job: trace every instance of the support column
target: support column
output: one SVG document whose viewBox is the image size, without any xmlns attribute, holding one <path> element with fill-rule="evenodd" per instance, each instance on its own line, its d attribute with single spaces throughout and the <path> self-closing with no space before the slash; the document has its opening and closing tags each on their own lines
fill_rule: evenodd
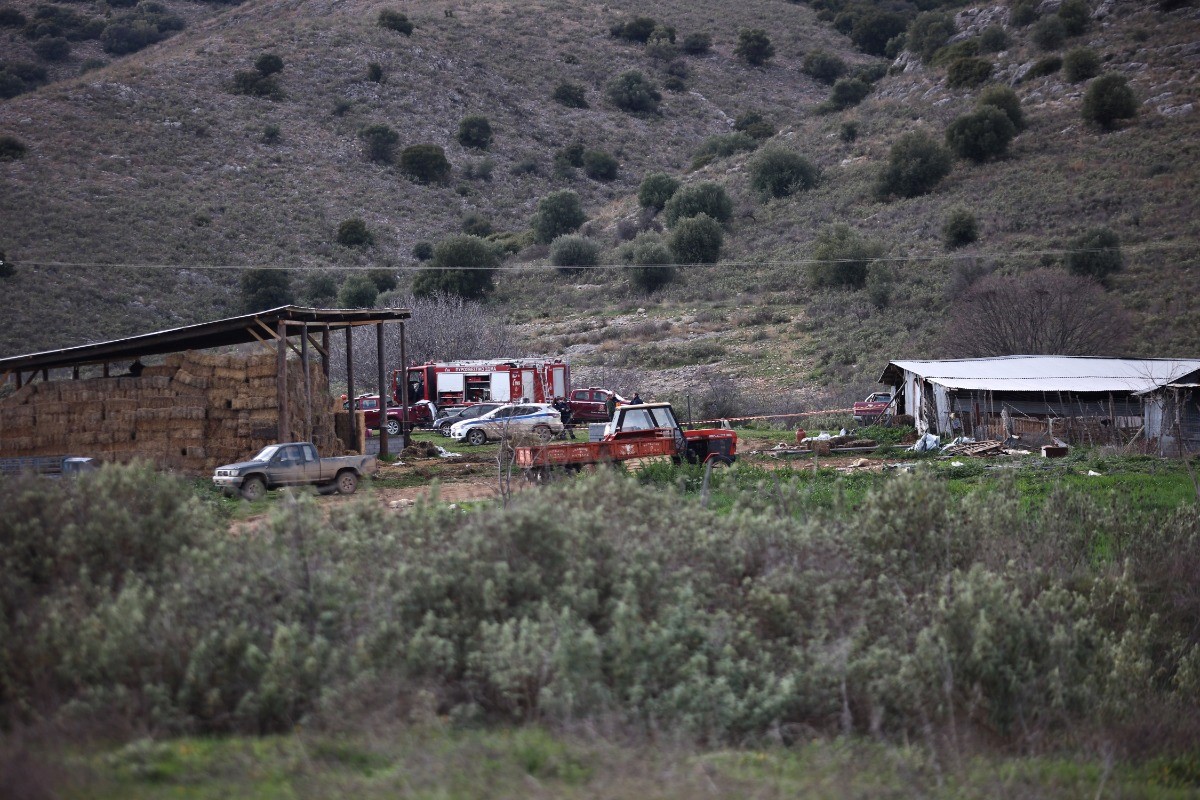
<svg viewBox="0 0 1200 800">
<path fill-rule="evenodd" d="M 305 440 L 311 442 L 313 437 L 312 422 L 312 392 L 311 385 L 308 328 L 308 323 L 303 323 L 302 330 L 301 359 L 304 376 L 305 404 Z"/>
<path fill-rule="evenodd" d="M 387 409 L 391 395 L 386 386 L 386 373 L 384 356 L 385 352 L 383 323 L 376 323 L 377 334 L 377 365 L 378 391 L 380 407 L 380 426 L 379 430 L 380 444 L 380 456 L 389 456 L 389 437 L 387 429 Z M 401 426 L 403 429 L 403 419 L 406 414 L 406 410 L 402 409 L 402 419 Z"/>
<path fill-rule="evenodd" d="M 402 449 L 408 446 L 410 442 L 409 434 L 410 428 L 408 421 L 409 403 L 407 369 L 405 323 L 400 321 L 400 368 L 401 372 L 399 382 L 400 394 L 398 398 L 402 409 L 404 409 L 404 419 L 401 426 Z"/>
<path fill-rule="evenodd" d="M 21 370 L 17 368 L 16 373 L 16 384 L 18 389 L 22 388 L 23 384 L 23 380 Z"/>
<path fill-rule="evenodd" d="M 281 319 L 277 324 L 277 401 L 279 412 L 277 442 L 287 442 L 291 440 L 287 377 L 287 331 L 284 323 Z"/>
<path fill-rule="evenodd" d="M 357 444 L 358 440 L 357 421 L 355 402 L 355 393 L 352 334 L 353 329 L 350 325 L 345 328 L 346 336 L 347 386 L 348 409 L 350 413 L 349 426 L 352 441 Z"/>
<path fill-rule="evenodd" d="M 326 383 L 328 383 L 330 368 L 330 336 L 328 324 L 322 330 L 321 338 L 322 362 L 322 370 Z"/>
</svg>

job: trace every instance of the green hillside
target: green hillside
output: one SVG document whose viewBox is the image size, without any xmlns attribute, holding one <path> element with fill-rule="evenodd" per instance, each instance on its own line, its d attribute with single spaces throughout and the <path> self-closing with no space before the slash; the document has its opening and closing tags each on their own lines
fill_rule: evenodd
<svg viewBox="0 0 1200 800">
<path fill-rule="evenodd" d="M 191 322 L 241 310 L 240 267 L 287 267 L 299 300 L 310 275 L 379 267 L 399 276 L 403 293 L 417 267 L 413 245 L 460 233 L 465 215 L 482 215 L 509 249 L 488 304 L 518 328 L 531 352 L 568 352 L 580 371 L 633 371 L 649 389 L 666 393 L 733 374 L 755 396 L 857 393 L 889 358 L 961 352 L 966 344 L 943 335 L 958 299 L 979 275 L 1060 267 L 1074 237 L 1098 226 L 1118 235 L 1125 267 L 1107 281 L 1110 294 L 1131 314 L 1126 353 L 1195 356 L 1200 333 L 1197 227 L 1200 11 L 1191 3 L 1091 2 L 1084 31 L 1047 46 L 1038 23 L 1018 27 L 1003 5 L 958 8 L 958 34 L 971 40 L 994 25 L 1006 31 L 1005 49 L 976 56 L 992 66 L 989 80 L 1014 87 L 1026 122 L 1005 156 L 980 163 L 959 159 L 928 195 L 880 200 L 875 186 L 893 145 L 908 132 L 925 131 L 938 142 L 953 119 L 974 109 L 981 87 L 949 87 L 952 59 L 926 65 L 906 51 L 896 59 L 862 53 L 835 2 L 659 3 L 650 10 L 634 2 L 412 3 L 400 7 L 414 26 L 409 36 L 376 24 L 384 4 L 253 0 L 236 6 L 168 2 L 146 13 L 177 14 L 185 26 L 157 44 L 125 56 L 102 52 L 105 39 L 77 41 L 64 61 L 41 59 L 21 27 L 0 27 L 6 62 L 43 64 L 46 84 L 0 102 L 0 136 L 15 137 L 25 152 L 0 162 L 0 246 L 17 270 L 0 285 L 9 303 L 0 352 L 7 355 Z M 686 184 L 716 181 L 733 200 L 717 265 L 680 265 L 673 282 L 651 295 L 633 285 L 618 248 L 623 240 L 663 222 L 638 206 L 637 187 L 650 172 L 666 172 Z M 755 111 L 776 131 L 761 147 L 799 152 L 820 172 L 815 187 L 763 203 L 751 185 L 753 152 L 696 159 L 709 136 L 732 134 L 738 118 Z M 561 188 L 578 192 L 604 268 L 561 276 L 528 233 L 539 199 Z M 1033 79 L 1029 67 L 1082 46 L 1096 53 L 1100 72 L 1125 75 L 1137 99 L 1136 116 L 1105 128 L 1083 121 L 1080 111 L 1091 78 L 1072 82 L 1063 68 Z M 820 233 L 838 223 L 849 225 L 882 254 L 865 289 L 817 287 L 807 266 Z M 383 123 L 398 133 L 396 150 L 422 143 L 442 146 L 453 170 L 443 182 L 418 184 L 394 164 L 369 161 L 359 131 Z M 818 49 L 840 57 L 850 73 L 865 69 L 869 93 L 857 106 L 821 114 L 831 88 L 805 73 L 804 59 Z M 641 13 L 675 29 L 677 50 L 693 33 L 711 36 L 711 50 L 693 56 L 613 37 L 611 27 Z M 605 95 L 607 82 L 626 70 L 639 70 L 662 94 L 658 113 L 623 112 Z M 264 52 L 282 58 L 275 97 L 235 94 L 235 72 L 251 70 Z M 620 165 L 612 180 L 597 180 L 564 163 L 561 153 L 573 144 L 612 155 Z M 942 225 L 953 208 L 969 210 L 977 222 L 978 240 L 949 252 L 943 244 Z M 775 55 L 754 67 L 735 53 L 743 29 L 765 30 Z M 487 150 L 459 144 L 459 124 L 468 115 L 485 115 L 494 134 Z M 364 248 L 336 244 L 338 226 L 362 218 L 375 242 Z M 563 81 L 583 86 L 586 108 L 571 108 L 551 98 Z M 108 20 L 128 10 L 85 1 L 68 8 Z M 3 7 L 36 19 L 38 4 L 5 0 Z"/>
</svg>

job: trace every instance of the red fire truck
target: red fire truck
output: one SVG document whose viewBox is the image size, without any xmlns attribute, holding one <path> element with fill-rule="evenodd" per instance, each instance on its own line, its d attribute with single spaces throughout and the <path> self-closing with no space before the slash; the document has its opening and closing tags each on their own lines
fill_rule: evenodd
<svg viewBox="0 0 1200 800">
<path fill-rule="evenodd" d="M 570 372 L 568 363 L 560 359 L 494 359 L 427 363 L 408 367 L 407 371 L 408 401 L 411 405 L 421 400 L 429 400 L 439 408 L 485 402 L 526 401 L 548 403 L 555 398 L 567 396 L 570 389 Z M 398 400 L 400 393 L 400 370 L 393 371 L 393 394 Z"/>
</svg>

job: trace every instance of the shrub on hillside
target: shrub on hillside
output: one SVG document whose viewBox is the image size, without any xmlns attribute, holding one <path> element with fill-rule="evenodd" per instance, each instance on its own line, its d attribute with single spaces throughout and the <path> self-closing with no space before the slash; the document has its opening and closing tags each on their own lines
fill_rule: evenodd
<svg viewBox="0 0 1200 800">
<path fill-rule="evenodd" d="M 710 51 L 712 42 L 711 37 L 708 33 L 700 33 L 691 33 L 683 39 L 681 46 L 682 52 L 689 55 L 703 55 Z"/>
<path fill-rule="evenodd" d="M 860 123 L 856 120 L 848 120 L 841 123 L 839 130 L 839 139 L 843 142 L 849 143 L 853 142 L 858 138 L 860 127 Z"/>
<path fill-rule="evenodd" d="M 283 270 L 267 269 L 249 269 L 243 271 L 239 280 L 243 307 L 246 312 L 256 312 L 291 304 L 294 297 L 289 273 Z"/>
<path fill-rule="evenodd" d="M 1056 16 L 1048 16 L 1038 21 L 1034 26 L 1030 35 L 1033 42 L 1038 48 L 1048 51 L 1059 49 L 1064 43 L 1067 37 L 1066 27 L 1061 19 Z"/>
<path fill-rule="evenodd" d="M 975 242 L 978 238 L 978 227 L 975 215 L 968 210 L 960 207 L 951 209 L 942 225 L 942 237 L 944 246 L 948 250 L 956 249 Z"/>
<path fill-rule="evenodd" d="M 486 150 L 492 144 L 493 134 L 490 123 L 486 117 L 481 115 L 469 115 L 461 120 L 459 126 L 456 139 L 464 147 Z"/>
<path fill-rule="evenodd" d="M 606 96 L 618 109 L 633 113 L 655 113 L 658 109 L 658 105 L 661 100 L 661 94 L 649 80 L 636 70 L 629 70 L 610 80 L 606 86 Z"/>
<path fill-rule="evenodd" d="M 616 158 L 606 152 L 598 150 L 586 150 L 582 157 L 584 173 L 591 179 L 601 181 L 612 181 L 618 176 L 619 168 L 619 163 Z"/>
<path fill-rule="evenodd" d="M 328 273 L 310 273 L 304 283 L 303 300 L 306 306 L 314 308 L 334 307 L 337 300 L 339 286 L 334 276 Z"/>
<path fill-rule="evenodd" d="M 380 291 L 368 275 L 354 274 L 347 277 L 338 292 L 337 301 L 340 308 L 357 309 L 374 308 Z"/>
<path fill-rule="evenodd" d="M 993 25 L 984 29 L 980 34 L 978 38 L 979 53 L 992 54 L 1002 52 L 1008 48 L 1009 41 L 1008 36 L 1003 27 L 999 25 Z"/>
<path fill-rule="evenodd" d="M 469 211 L 462 216 L 460 226 L 463 233 L 476 236 L 483 238 L 490 236 L 493 232 L 493 225 L 491 220 L 486 215 L 476 211 Z"/>
<path fill-rule="evenodd" d="M 980 93 L 977 99 L 977 107 L 993 106 L 1000 109 L 1006 114 L 1018 133 L 1024 129 L 1026 125 L 1019 97 L 1011 88 L 997 84 L 985 87 Z"/>
<path fill-rule="evenodd" d="M 953 152 L 960 157 L 981 162 L 1004 155 L 1017 131 L 1006 113 L 996 106 L 983 106 L 972 112 L 961 115 L 951 122 L 946 131 L 946 141 Z"/>
<path fill-rule="evenodd" d="M 980 58 L 960 58 L 950 63 L 947 68 L 947 85 L 953 88 L 973 88 L 984 84 L 991 77 L 994 67 L 990 61 Z"/>
<path fill-rule="evenodd" d="M 276 54 L 268 53 L 264 53 L 256 59 L 254 67 L 264 77 L 273 75 L 282 71 L 284 67 L 284 62 L 282 58 Z"/>
<path fill-rule="evenodd" d="M 737 132 L 730 134 L 719 134 L 708 137 L 694 153 L 692 165 L 694 170 L 720 158 L 725 158 L 743 152 L 750 152 L 758 148 L 759 143 L 757 139 L 744 132 Z"/>
<path fill-rule="evenodd" d="M 1091 11 L 1086 0 L 1063 0 L 1057 11 L 1057 18 L 1061 21 L 1068 36 L 1077 36 L 1086 31 L 1090 23 L 1091 17 Z"/>
<path fill-rule="evenodd" d="M 676 277 L 670 250 L 659 235 L 651 232 L 644 232 L 620 247 L 617 252 L 618 259 L 631 266 L 628 273 L 633 284 L 645 292 L 650 293 L 670 283 Z"/>
<path fill-rule="evenodd" d="M 673 261 L 678 264 L 708 264 L 715 263 L 719 260 L 723 239 L 722 226 L 717 221 L 703 213 L 681 221 L 676 225 L 669 238 L 668 245 Z"/>
<path fill-rule="evenodd" d="M 808 75 L 817 81 L 831 85 L 847 72 L 847 66 L 841 58 L 824 50 L 814 50 L 805 55 L 801 68 L 802 72 Z"/>
<path fill-rule="evenodd" d="M 660 26 L 656 28 L 646 42 L 644 52 L 647 57 L 663 62 L 670 62 L 678 56 L 679 50 L 675 43 L 675 29 Z"/>
<path fill-rule="evenodd" d="M 342 222 L 339 226 L 336 237 L 337 243 L 347 247 L 365 247 L 373 244 L 373 237 L 365 222 L 359 218 L 351 218 Z"/>
<path fill-rule="evenodd" d="M 19 28 L 26 25 L 27 19 L 23 13 L 18 9 L 6 6 L 0 9 L 0 27 L 7 28 Z"/>
<path fill-rule="evenodd" d="M 383 83 L 383 66 L 377 62 L 368 62 L 366 76 L 368 81 L 378 83 Z"/>
<path fill-rule="evenodd" d="M 1051 75 L 1057 73 L 1062 68 L 1062 57 L 1057 55 L 1053 55 L 1038 60 L 1028 69 L 1023 77 L 1023 80 L 1031 80 Z"/>
<path fill-rule="evenodd" d="M 414 244 L 412 251 L 412 255 L 417 261 L 422 262 L 430 260 L 433 255 L 433 244 L 427 241 L 420 241 Z"/>
<path fill-rule="evenodd" d="M 380 11 L 377 20 L 378 26 L 390 30 L 401 33 L 407 36 L 411 35 L 413 29 L 413 25 L 405 14 L 395 9 L 385 9 Z"/>
<path fill-rule="evenodd" d="M 444 181 L 450 176 L 451 167 L 442 147 L 431 144 L 419 144 L 407 147 L 401 152 L 400 161 L 400 169 L 420 183 L 435 183 Z"/>
<path fill-rule="evenodd" d="M 1010 4 L 1009 19 L 1010 24 L 1016 27 L 1025 27 L 1036 21 L 1040 15 L 1038 11 L 1040 0 L 1013 0 Z"/>
<path fill-rule="evenodd" d="M 1099 125 L 1104 128 L 1111 128 L 1117 121 L 1136 117 L 1138 108 L 1136 97 L 1124 76 L 1110 73 L 1095 79 L 1088 88 L 1084 96 L 1081 112 L 1084 119 Z"/>
<path fill-rule="evenodd" d="M 927 11 L 919 14 L 909 23 L 905 36 L 905 48 L 919 57 L 923 62 L 928 63 L 936 52 L 957 32 L 953 14 L 939 11 Z"/>
<path fill-rule="evenodd" d="M 859 49 L 868 54 L 879 56 L 885 55 L 889 42 L 903 35 L 908 25 L 909 15 L 877 8 L 873 8 L 865 11 L 857 16 L 849 33 L 850 38 Z"/>
<path fill-rule="evenodd" d="M 565 107 L 574 108 L 589 108 L 584 85 L 567 81 L 563 81 L 557 85 L 552 94 L 552 99 Z"/>
<path fill-rule="evenodd" d="M 877 183 L 876 190 L 881 199 L 889 196 L 910 197 L 928 193 L 952 170 L 952 157 L 950 152 L 924 132 L 912 132 L 902 136 L 891 148 L 888 163 L 883 169 Z"/>
<path fill-rule="evenodd" d="M 385 268 L 372 269 L 367 271 L 367 276 L 372 282 L 380 293 L 392 291 L 396 289 L 398 282 L 396 274 L 393 270 Z"/>
<path fill-rule="evenodd" d="M 613 37 L 632 42 L 643 43 L 647 42 L 654 31 L 659 26 L 655 19 L 644 16 L 639 16 L 626 20 L 617 22 L 610 28 L 610 32 Z"/>
<path fill-rule="evenodd" d="M 818 108 L 819 113 L 831 113 L 858 105 L 870 92 L 870 85 L 856 78 L 843 78 L 836 81 L 832 86 L 829 97 Z"/>
<path fill-rule="evenodd" d="M 550 251 L 550 263 L 559 269 L 563 274 L 570 274 L 579 269 L 593 267 L 598 263 L 600 247 L 595 241 L 583 236 L 571 234 L 566 234 L 555 238 L 551 244 Z"/>
<path fill-rule="evenodd" d="M 775 50 L 765 31 L 761 29 L 744 29 L 739 32 L 738 42 L 735 47 L 734 54 L 752 66 L 761 66 L 774 56 Z"/>
<path fill-rule="evenodd" d="M 811 255 L 813 262 L 808 265 L 809 278 L 814 287 L 824 287 L 860 289 L 865 285 L 870 265 L 884 255 L 884 247 L 880 243 L 866 238 L 845 224 L 837 224 L 826 228 L 818 233 Z"/>
<path fill-rule="evenodd" d="M 0 135 L 0 161 L 10 161 L 25 157 L 27 151 L 27 147 L 24 142 L 12 135 Z"/>
<path fill-rule="evenodd" d="M 442 293 L 455 295 L 468 299 L 481 299 L 492 291 L 495 268 L 499 263 L 499 259 L 493 247 L 482 238 L 469 235 L 459 235 L 442 240 L 435 245 L 429 268 L 422 270 L 414 277 L 413 294 L 419 297 L 430 297 Z"/>
<path fill-rule="evenodd" d="M 776 128 L 763 114 L 753 111 L 742 113 L 736 118 L 734 126 L 735 131 L 746 134 L 757 140 L 765 140 L 776 134 Z"/>
<path fill-rule="evenodd" d="M 559 190 L 544 197 L 539 201 L 532 223 L 535 240 L 540 243 L 548 244 L 561 235 L 573 233 L 587 220 L 579 197 L 575 192 L 568 190 Z"/>
<path fill-rule="evenodd" d="M 122 14 L 114 17 L 106 24 L 100 37 L 101 46 L 105 52 L 116 55 L 122 55 L 135 52 L 165 39 L 176 31 L 183 30 L 185 23 L 182 17 L 169 13 L 164 6 L 156 2 L 141 2 L 133 12 Z"/>
<path fill-rule="evenodd" d="M 781 198 L 813 188 L 820 177 L 817 168 L 807 159 L 798 153 L 779 147 L 767 147 L 754 156 L 747 165 L 751 188 L 764 202 L 773 198 Z"/>
<path fill-rule="evenodd" d="M 1063 67 L 1064 77 L 1073 84 L 1093 78 L 1099 74 L 1101 66 L 1101 61 L 1098 54 L 1089 47 L 1079 47 L 1068 51 L 1063 59 Z"/>
<path fill-rule="evenodd" d="M 66 38 L 59 36 L 47 36 L 39 39 L 33 46 L 34 51 L 39 57 L 49 61 L 62 61 L 67 59 L 71 52 L 71 46 Z"/>
<path fill-rule="evenodd" d="M 644 178 L 639 187 L 638 194 L 639 205 L 644 208 L 651 208 L 660 212 L 666 204 L 680 187 L 680 181 L 665 173 L 651 173 Z"/>
<path fill-rule="evenodd" d="M 940 67 L 945 67 L 961 58 L 971 58 L 979 56 L 981 51 L 978 39 L 972 38 L 959 41 L 942 47 L 932 56 L 929 62 L 931 66 Z"/>
<path fill-rule="evenodd" d="M 394 158 L 395 147 L 399 141 L 399 134 L 388 125 L 380 123 L 365 127 L 359 131 L 359 138 L 364 142 L 364 152 L 368 160 L 385 163 L 391 163 Z"/>
<path fill-rule="evenodd" d="M 1070 241 L 1066 264 L 1068 271 L 1075 275 L 1092 278 L 1102 283 L 1106 283 L 1110 276 L 1121 270 L 1124 264 L 1119 237 L 1114 231 L 1105 227 L 1097 227 L 1089 230 Z"/>
<path fill-rule="evenodd" d="M 732 201 L 722 185 L 711 182 L 703 182 L 679 188 L 664 205 L 664 218 L 667 226 L 673 228 L 679 221 L 703 213 L 721 223 L 727 223 L 732 215 Z"/>
</svg>

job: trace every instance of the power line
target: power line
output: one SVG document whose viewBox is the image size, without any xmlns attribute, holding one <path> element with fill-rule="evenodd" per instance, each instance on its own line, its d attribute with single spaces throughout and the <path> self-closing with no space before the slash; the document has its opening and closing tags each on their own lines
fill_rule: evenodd
<svg viewBox="0 0 1200 800">
<path fill-rule="evenodd" d="M 426 264 L 377 266 L 315 264 L 284 266 L 273 264 L 143 264 L 104 262 L 49 261 L 10 259 L 12 265 L 63 268 L 114 268 L 140 270 L 201 270 L 222 271 L 271 270 L 305 272 L 330 271 L 352 272 L 384 269 L 400 272 L 412 272 L 434 269 L 458 271 L 492 270 L 498 272 L 517 272 L 527 270 L 590 269 L 617 270 L 659 266 L 681 268 L 794 267 L 822 264 L 856 263 L 864 261 L 892 263 L 941 261 L 1008 260 L 1087 253 L 1108 252 L 1112 248 L 1064 248 L 1000 252 L 971 252 L 884 256 L 866 259 L 807 259 L 722 261 L 715 263 L 681 263 L 662 265 L 640 265 L 621 262 L 593 265 L 586 267 L 560 267 L 550 264 L 517 264 L 489 267 L 454 265 L 434 268 Z M 1164 242 L 1122 246 L 1118 250 L 1123 254 L 1160 250 L 1200 248 L 1200 242 Z"/>
</svg>

